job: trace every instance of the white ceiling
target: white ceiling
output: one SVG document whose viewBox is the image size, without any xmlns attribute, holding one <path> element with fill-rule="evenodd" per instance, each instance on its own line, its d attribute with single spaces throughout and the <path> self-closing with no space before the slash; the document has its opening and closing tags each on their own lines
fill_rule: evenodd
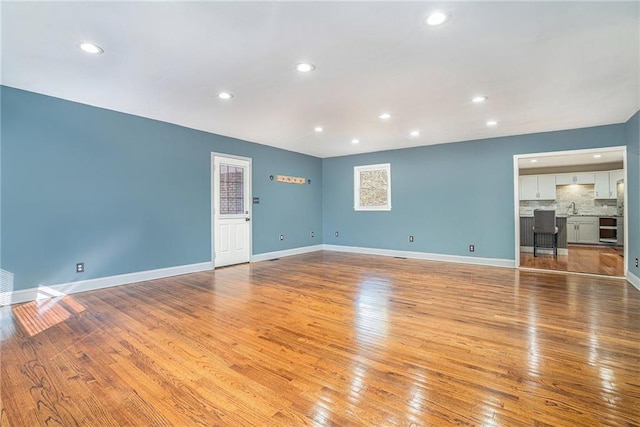
<svg viewBox="0 0 640 427">
<path fill-rule="evenodd" d="M 322 157 L 624 122 L 640 108 L 639 62 L 640 50 L 640 2 L 599 2 L 81 2 L 2 2 L 2 84 L 14 87 Z M 441 8 L 452 14 L 449 22 L 437 28 L 422 24 L 428 12 Z M 104 48 L 105 54 L 93 57 L 77 49 L 77 42 L 91 40 Z M 309 74 L 297 73 L 295 63 L 311 61 L 317 68 Z M 481 93 L 490 98 L 483 106 L 470 103 L 470 98 Z M 233 92 L 234 99 L 224 102 L 215 95 L 222 90 Z M 500 121 L 495 129 L 484 126 L 488 118 Z M 377 118 L 382 111 L 393 114 L 385 123 Z M 415 128 L 423 132 L 417 139 L 408 136 Z M 317 124 L 326 129 L 321 135 L 312 130 Z M 356 145 L 349 143 L 354 137 L 362 141 Z"/>
</svg>

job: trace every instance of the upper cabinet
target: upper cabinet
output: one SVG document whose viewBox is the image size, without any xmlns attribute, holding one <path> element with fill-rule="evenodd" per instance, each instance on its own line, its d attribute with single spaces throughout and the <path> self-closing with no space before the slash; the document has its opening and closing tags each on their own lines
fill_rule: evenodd
<svg viewBox="0 0 640 427">
<path fill-rule="evenodd" d="M 538 177 L 534 175 L 529 175 L 525 176 L 519 176 L 519 200 L 536 200 L 538 195 Z"/>
<path fill-rule="evenodd" d="M 624 179 L 624 171 L 625 170 L 621 169 L 620 170 L 616 170 L 610 171 L 610 189 L 611 193 L 610 198 L 614 199 L 617 198 L 617 182 Z"/>
<path fill-rule="evenodd" d="M 612 170 L 614 171 L 602 172 L 595 172 L 595 178 L 594 199 L 617 199 L 617 190 L 616 186 L 618 181 L 624 178 L 624 170 Z"/>
<path fill-rule="evenodd" d="M 604 172 L 596 172 L 595 175 L 594 198 L 597 199 L 609 199 L 611 195 L 610 186 L 610 172 L 606 171 Z"/>
<path fill-rule="evenodd" d="M 583 172 L 579 173 L 574 173 L 556 174 L 556 185 L 584 184 L 595 184 L 596 179 L 595 177 L 595 173 L 591 172 Z"/>
<path fill-rule="evenodd" d="M 556 200 L 556 175 L 526 175 L 519 177 L 519 200 Z"/>
<path fill-rule="evenodd" d="M 556 185 L 562 185 L 581 184 L 594 185 L 594 199 L 617 199 L 617 182 L 624 178 L 624 170 L 612 170 L 614 171 L 590 172 L 582 172 L 572 173 L 536 175 L 521 175 L 519 178 L 519 200 L 556 200 Z"/>
<path fill-rule="evenodd" d="M 555 175 L 538 175 L 538 183 L 539 199 L 546 200 L 556 200 L 556 182 Z"/>
</svg>

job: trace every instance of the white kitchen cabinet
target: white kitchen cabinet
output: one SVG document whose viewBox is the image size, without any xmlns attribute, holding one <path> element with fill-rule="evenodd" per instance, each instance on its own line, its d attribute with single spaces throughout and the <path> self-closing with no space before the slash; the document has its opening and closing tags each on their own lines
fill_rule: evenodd
<svg viewBox="0 0 640 427">
<path fill-rule="evenodd" d="M 570 243 L 599 244 L 599 217 L 575 216 L 567 217 L 567 242 Z"/>
<path fill-rule="evenodd" d="M 519 177 L 519 200 L 556 200 L 556 190 L 555 175 L 527 175 Z"/>
<path fill-rule="evenodd" d="M 585 172 L 581 173 L 574 173 L 556 174 L 556 185 L 584 184 L 595 184 L 595 173 L 591 172 Z"/>
<path fill-rule="evenodd" d="M 610 179 L 610 172 L 606 171 L 604 172 L 596 172 L 595 175 L 594 198 L 597 199 L 607 199 L 611 198 Z"/>
<path fill-rule="evenodd" d="M 624 170 L 622 169 L 620 170 L 614 170 L 609 172 L 610 178 L 609 177 L 610 191 L 610 197 L 608 198 L 615 199 L 617 198 L 617 181 L 625 179 L 624 178 Z"/>
<path fill-rule="evenodd" d="M 538 185 L 539 199 L 546 200 L 556 200 L 556 186 L 555 175 L 538 175 Z"/>
<path fill-rule="evenodd" d="M 595 178 L 594 199 L 617 199 L 617 189 L 616 187 L 617 181 L 624 178 L 624 170 L 612 170 L 614 171 L 600 172 L 595 172 Z"/>
<path fill-rule="evenodd" d="M 519 200 L 536 200 L 538 193 L 538 183 L 537 176 L 533 175 L 529 175 L 525 176 L 519 176 Z"/>
</svg>

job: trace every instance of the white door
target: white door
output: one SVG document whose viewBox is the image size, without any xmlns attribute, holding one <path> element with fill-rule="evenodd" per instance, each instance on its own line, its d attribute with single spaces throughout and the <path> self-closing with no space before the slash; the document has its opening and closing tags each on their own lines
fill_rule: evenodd
<svg viewBox="0 0 640 427">
<path fill-rule="evenodd" d="M 226 157 L 214 154 L 213 167 L 213 218 L 214 266 L 218 267 L 249 262 L 251 253 L 251 216 L 250 203 L 251 163 L 250 159 Z"/>
</svg>

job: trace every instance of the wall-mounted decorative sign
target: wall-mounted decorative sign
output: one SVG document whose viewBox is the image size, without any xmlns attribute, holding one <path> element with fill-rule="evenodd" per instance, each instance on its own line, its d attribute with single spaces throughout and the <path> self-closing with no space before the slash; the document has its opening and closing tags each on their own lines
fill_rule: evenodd
<svg viewBox="0 0 640 427">
<path fill-rule="evenodd" d="M 277 175 L 276 179 L 278 183 L 279 182 L 287 183 L 300 184 L 304 184 L 306 183 L 306 179 L 301 177 L 294 177 L 281 175 Z"/>
</svg>

